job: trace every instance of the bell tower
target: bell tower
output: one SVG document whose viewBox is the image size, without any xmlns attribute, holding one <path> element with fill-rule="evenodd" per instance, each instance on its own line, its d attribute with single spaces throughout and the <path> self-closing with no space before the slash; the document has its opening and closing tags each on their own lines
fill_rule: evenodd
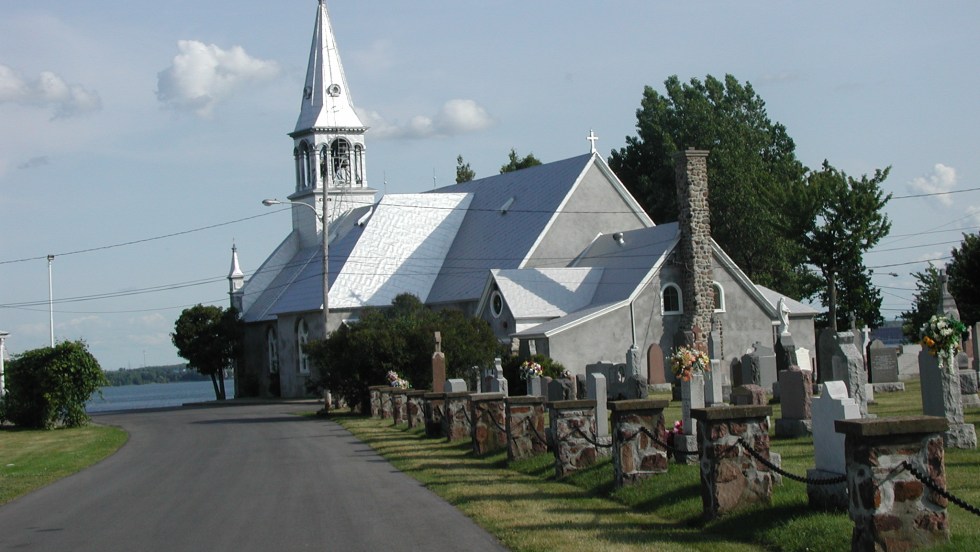
<svg viewBox="0 0 980 552">
<path fill-rule="evenodd" d="M 294 140 L 295 190 L 289 197 L 290 201 L 305 203 L 315 208 L 318 215 L 322 215 L 325 208 L 327 224 L 357 207 L 374 204 L 376 191 L 368 187 L 365 158 L 365 134 L 367 130 L 356 113 L 341 62 L 325 1 L 319 0 L 300 112 L 294 131 L 289 134 Z M 293 206 L 293 227 L 299 232 L 302 246 L 315 245 L 318 240 L 317 234 L 322 230 L 320 221 L 310 209 Z"/>
</svg>

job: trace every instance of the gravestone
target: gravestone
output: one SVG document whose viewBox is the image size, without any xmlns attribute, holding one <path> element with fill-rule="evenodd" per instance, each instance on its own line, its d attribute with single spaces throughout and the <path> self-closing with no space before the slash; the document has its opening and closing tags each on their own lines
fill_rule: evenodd
<svg viewBox="0 0 980 552">
<path fill-rule="evenodd" d="M 449 379 L 444 383 L 443 388 L 443 392 L 447 393 L 466 392 L 467 388 L 466 381 L 463 379 Z"/>
<path fill-rule="evenodd" d="M 944 417 L 950 426 L 944 434 L 944 443 L 947 448 L 976 449 L 977 445 L 976 428 L 971 424 L 965 423 L 960 388 L 959 371 L 940 366 L 938 360 L 923 348 L 919 353 L 919 365 L 923 413 L 928 416 Z"/>
<path fill-rule="evenodd" d="M 815 468 L 807 471 L 807 479 L 824 480 L 846 475 L 846 468 L 844 446 L 844 435 L 836 432 L 834 421 L 861 418 L 860 408 L 855 400 L 848 396 L 846 385 L 840 380 L 821 383 L 819 396 L 812 402 L 812 427 Z M 807 484 L 807 492 L 810 505 L 817 508 L 831 510 L 842 510 L 847 508 L 848 500 L 846 481 L 835 484 Z"/>
<path fill-rule="evenodd" d="M 768 400 L 765 390 L 760 386 L 753 384 L 749 384 L 736 387 L 731 391 L 731 404 L 738 406 L 751 406 L 749 405 L 759 406 L 768 405 Z"/>
<path fill-rule="evenodd" d="M 652 387 L 655 391 L 665 391 L 670 389 L 670 384 L 667 383 L 663 349 L 656 343 L 649 346 L 647 354 L 648 380 L 648 385 Z"/>
<path fill-rule="evenodd" d="M 781 397 L 781 418 L 776 420 L 776 436 L 790 438 L 808 435 L 811 431 L 811 415 L 812 385 L 811 372 L 801 370 L 798 366 L 793 366 L 779 373 L 779 385 Z"/>
<path fill-rule="evenodd" d="M 980 322 L 977 322 L 972 328 L 971 334 L 972 338 L 971 342 L 972 346 L 972 367 L 975 371 L 980 372 Z"/>
<path fill-rule="evenodd" d="M 722 364 L 720 360 L 710 360 L 710 370 L 704 374 L 705 382 L 705 406 L 713 406 L 725 403 L 723 396 L 723 381 Z"/>
<path fill-rule="evenodd" d="M 493 376 L 490 382 L 490 392 L 495 393 L 502 393 L 504 397 L 508 396 L 508 383 L 503 374 L 502 361 L 498 356 L 495 361 Z"/>
<path fill-rule="evenodd" d="M 811 352 L 809 349 L 802 347 L 797 347 L 796 352 L 796 357 L 800 368 L 805 371 L 813 372 L 813 365 L 811 359 Z M 815 377 L 815 374 L 811 375 Z"/>
<path fill-rule="evenodd" d="M 533 339 L 528 339 L 529 356 L 533 357 L 537 354 L 536 345 L 536 341 Z"/>
<path fill-rule="evenodd" d="M 750 350 L 742 357 L 741 368 L 741 375 L 742 379 L 739 385 L 754 384 L 761 386 L 768 393 L 772 392 L 774 383 L 776 383 L 777 369 L 775 351 L 770 347 L 763 346 L 760 342 L 756 342 Z"/>
<path fill-rule="evenodd" d="M 698 446 L 697 425 L 691 414 L 692 410 L 705 408 L 704 389 L 704 377 L 700 374 L 694 374 L 689 381 L 681 381 L 681 404 L 683 429 L 684 433 L 674 436 L 675 458 L 679 464 L 693 464 L 698 462 Z"/>
<path fill-rule="evenodd" d="M 548 402 L 574 400 L 574 391 L 570 380 L 564 379 L 553 379 L 548 386 Z"/>
<path fill-rule="evenodd" d="M 752 355 L 753 349 L 749 349 L 741 358 L 737 366 L 733 367 L 733 371 L 732 384 L 734 388 L 746 385 L 759 385 L 759 369 L 757 363 Z"/>
<path fill-rule="evenodd" d="M 777 373 L 788 369 L 792 366 L 799 366 L 800 363 L 797 357 L 798 349 L 792 335 L 787 332 L 779 336 L 776 342 L 774 352 L 776 357 L 777 367 Z"/>
<path fill-rule="evenodd" d="M 605 438 L 609 437 L 608 413 L 606 391 L 606 383 L 605 376 L 600 373 L 594 372 L 588 375 L 587 388 L 587 399 L 596 402 L 596 417 L 597 431 L 596 436 L 599 438 Z"/>
<path fill-rule="evenodd" d="M 535 376 L 528 379 L 527 382 L 528 396 L 543 397 L 544 395 L 542 384 L 542 378 L 539 376 Z"/>
<path fill-rule="evenodd" d="M 829 328 L 824 328 L 819 335 L 817 345 L 817 369 L 816 380 L 821 382 L 834 380 L 832 366 L 833 358 L 836 348 L 835 332 Z"/>
<path fill-rule="evenodd" d="M 855 399 L 860 408 L 862 417 L 868 418 L 867 375 L 864 366 L 864 360 L 855 344 L 855 338 L 853 332 L 839 332 L 836 336 L 836 347 L 831 360 L 831 381 L 843 381 L 847 387 L 849 396 Z"/>
<path fill-rule="evenodd" d="M 626 356 L 626 390 L 625 395 L 627 399 L 646 399 L 648 396 L 648 381 L 645 374 L 642 371 L 642 365 L 639 350 L 634 343 L 627 351 Z"/>
<path fill-rule="evenodd" d="M 897 350 L 893 347 L 885 346 L 881 340 L 873 340 L 868 349 L 869 369 L 871 382 L 876 392 L 882 392 L 905 391 L 905 385 L 899 381 L 898 359 Z"/>
<path fill-rule="evenodd" d="M 445 355 L 441 349 L 441 332 L 434 332 L 435 346 L 435 350 L 432 357 L 432 390 L 437 390 L 442 389 L 446 379 Z"/>
<path fill-rule="evenodd" d="M 964 408 L 974 408 L 980 406 L 980 397 L 978 397 L 978 382 L 977 373 L 970 368 L 970 360 L 966 353 L 961 351 L 956 357 L 961 390 L 961 402 Z"/>
<path fill-rule="evenodd" d="M 586 375 L 582 374 L 576 374 L 574 379 L 575 387 L 575 400 L 585 400 L 587 395 L 586 380 Z"/>
</svg>

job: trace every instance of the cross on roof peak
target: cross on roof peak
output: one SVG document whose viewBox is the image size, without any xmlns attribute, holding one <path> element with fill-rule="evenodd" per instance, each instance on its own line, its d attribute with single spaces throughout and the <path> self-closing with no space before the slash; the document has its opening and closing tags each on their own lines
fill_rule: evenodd
<svg viewBox="0 0 980 552">
<path fill-rule="evenodd" d="M 591 153 L 593 154 L 597 153 L 596 144 L 599 138 L 591 128 L 590 132 L 587 138 L 587 140 L 591 142 Z"/>
</svg>

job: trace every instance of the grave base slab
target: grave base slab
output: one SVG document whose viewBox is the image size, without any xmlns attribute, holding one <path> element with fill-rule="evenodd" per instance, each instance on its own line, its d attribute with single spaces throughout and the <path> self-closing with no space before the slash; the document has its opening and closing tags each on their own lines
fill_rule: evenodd
<svg viewBox="0 0 980 552">
<path fill-rule="evenodd" d="M 886 382 L 882 383 L 876 383 L 872 384 L 875 393 L 881 393 L 902 392 L 906 391 L 904 382 Z"/>
<path fill-rule="evenodd" d="M 780 418 L 776 420 L 775 429 L 775 434 L 777 438 L 793 438 L 805 436 L 812 434 L 812 420 L 808 419 L 802 420 L 788 419 Z"/>
<path fill-rule="evenodd" d="M 807 483 L 807 489 L 808 501 L 811 508 L 829 511 L 848 511 L 848 502 L 847 481 L 834 484 L 819 484 Z M 844 475 L 817 469 L 808 469 L 806 475 L 808 479 L 830 479 Z"/>
<path fill-rule="evenodd" d="M 963 424 L 951 424 L 949 428 L 943 435 L 944 445 L 946 448 L 977 449 L 977 438 L 974 424 L 961 423 Z"/>
</svg>

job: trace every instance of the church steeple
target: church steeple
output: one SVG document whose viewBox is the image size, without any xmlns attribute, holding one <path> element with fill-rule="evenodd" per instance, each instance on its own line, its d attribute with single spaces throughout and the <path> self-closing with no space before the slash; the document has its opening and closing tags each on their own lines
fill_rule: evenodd
<svg viewBox="0 0 980 552">
<path fill-rule="evenodd" d="M 243 289 L 245 281 L 245 276 L 240 267 L 237 251 L 237 247 L 233 244 L 232 251 L 232 256 L 231 267 L 227 278 L 229 282 L 229 287 L 230 305 L 235 308 L 240 312 L 244 309 L 242 303 L 243 295 Z"/>
<path fill-rule="evenodd" d="M 294 131 L 289 135 L 294 139 L 295 191 L 289 198 L 292 202 L 303 202 L 315 208 L 317 216 L 311 211 L 298 206 L 294 207 L 294 227 L 300 234 L 301 244 L 308 246 L 318 241 L 317 233 L 321 231 L 320 214 L 326 209 L 328 223 L 336 219 L 357 206 L 373 204 L 376 192 L 368 187 L 365 160 L 365 127 L 356 113 L 343 69 L 325 1 L 319 0 L 300 112 Z"/>
</svg>

